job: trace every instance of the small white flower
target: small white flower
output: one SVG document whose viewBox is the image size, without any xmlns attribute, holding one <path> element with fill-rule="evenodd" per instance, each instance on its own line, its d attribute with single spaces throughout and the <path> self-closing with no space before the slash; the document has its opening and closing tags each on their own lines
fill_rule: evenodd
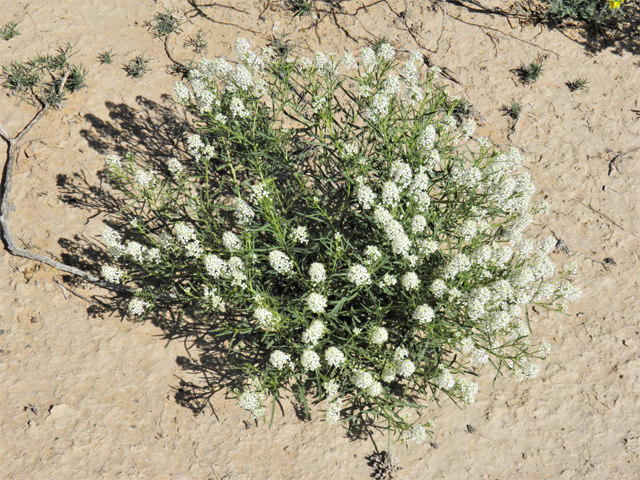
<svg viewBox="0 0 640 480">
<path fill-rule="evenodd" d="M 413 218 L 412 223 L 412 232 L 415 234 L 422 233 L 425 229 L 427 225 L 427 223 L 425 217 L 421 215 L 417 215 Z"/>
<path fill-rule="evenodd" d="M 307 298 L 307 305 L 313 313 L 319 313 L 324 312 L 327 305 L 327 298 L 315 292 L 310 294 Z"/>
<path fill-rule="evenodd" d="M 382 255 L 381 251 L 376 247 L 371 245 L 366 247 L 365 252 L 364 251 L 366 258 L 368 259 L 364 262 L 368 264 L 374 263 L 379 260 L 382 256 Z"/>
<path fill-rule="evenodd" d="M 146 190 L 150 189 L 154 187 L 156 183 L 155 172 L 153 171 L 148 172 L 141 170 L 137 170 L 134 175 L 135 181 L 142 189 Z"/>
<path fill-rule="evenodd" d="M 292 231 L 289 237 L 295 242 L 301 243 L 307 245 L 309 240 L 309 236 L 307 228 L 303 226 L 299 226 Z"/>
<path fill-rule="evenodd" d="M 236 211 L 236 217 L 239 223 L 244 224 L 248 224 L 252 220 L 255 215 L 254 211 L 252 209 L 249 204 L 240 198 L 236 198 L 234 202 L 235 207 Z"/>
<path fill-rule="evenodd" d="M 416 320 L 421 324 L 425 324 L 431 322 L 434 318 L 434 312 L 432 308 L 427 304 L 423 304 L 417 308 L 414 312 L 413 317 Z"/>
<path fill-rule="evenodd" d="M 349 281 L 353 283 L 357 286 L 360 286 L 364 285 L 372 283 L 371 282 L 370 274 L 364 265 L 354 265 L 349 269 L 348 276 Z"/>
<path fill-rule="evenodd" d="M 397 280 L 396 278 L 389 274 L 385 274 L 379 284 L 380 288 L 393 286 L 397 284 Z"/>
<path fill-rule="evenodd" d="M 205 257 L 204 260 L 205 267 L 209 275 L 210 275 L 214 278 L 220 278 L 226 276 L 228 272 L 228 267 L 227 263 L 216 255 L 210 254 Z"/>
<path fill-rule="evenodd" d="M 128 309 L 132 316 L 139 316 L 143 314 L 150 305 L 149 303 L 145 301 L 138 298 L 135 298 L 130 301 Z"/>
<path fill-rule="evenodd" d="M 281 370 L 290 363 L 290 355 L 283 352 L 279 350 L 275 350 L 277 351 L 272 352 L 270 358 L 270 362 L 273 366 L 279 370 Z"/>
<path fill-rule="evenodd" d="M 312 350 L 305 350 L 302 355 L 300 361 L 302 366 L 306 370 L 314 371 L 320 367 L 320 358 L 317 353 Z"/>
<path fill-rule="evenodd" d="M 388 337 L 388 331 L 383 327 L 377 327 L 372 331 L 371 336 L 371 342 L 376 345 L 380 345 L 387 341 Z"/>
<path fill-rule="evenodd" d="M 448 290 L 446 285 L 444 281 L 441 279 L 436 279 L 432 284 L 430 288 L 431 293 L 437 298 L 440 299 L 444 297 Z"/>
<path fill-rule="evenodd" d="M 124 274 L 118 267 L 108 266 L 104 265 L 106 266 L 102 266 L 101 272 L 104 279 L 109 282 L 114 283 L 120 283 L 122 278 Z"/>
<path fill-rule="evenodd" d="M 274 270 L 279 273 L 285 275 L 291 274 L 293 271 L 293 264 L 291 260 L 287 255 L 282 252 L 278 250 L 270 251 L 269 260 L 270 264 Z"/>
<path fill-rule="evenodd" d="M 319 263 L 312 263 L 309 269 L 309 273 L 310 279 L 312 283 L 316 284 L 326 281 L 326 276 L 325 269 L 323 265 Z"/>
<path fill-rule="evenodd" d="M 416 273 L 414 272 L 408 272 L 401 278 L 402 286 L 407 290 L 414 290 L 418 288 L 420 281 Z"/>
<path fill-rule="evenodd" d="M 242 246 L 239 238 L 232 232 L 228 231 L 222 234 L 222 241 L 225 247 L 231 252 L 235 252 L 241 250 Z"/>
<path fill-rule="evenodd" d="M 325 333 L 325 327 L 323 323 L 319 320 L 314 320 L 308 328 L 303 332 L 302 339 L 303 342 L 315 346 L 319 340 Z"/>
<path fill-rule="evenodd" d="M 117 171 L 121 170 L 121 159 L 119 156 L 112 154 L 108 154 L 105 159 L 105 165 L 107 169 L 108 170 L 113 173 L 117 172 Z"/>
<path fill-rule="evenodd" d="M 405 378 L 409 378 L 413 374 L 415 370 L 415 366 L 413 362 L 409 359 L 405 359 L 397 363 L 396 367 L 398 374 Z"/>
<path fill-rule="evenodd" d="M 330 381 L 324 383 L 324 386 L 326 393 L 328 399 L 331 399 L 337 396 L 339 388 L 339 384 L 334 380 L 330 380 Z"/>
<path fill-rule="evenodd" d="M 171 158 L 167 163 L 167 167 L 169 171 L 172 175 L 177 177 L 181 175 L 184 169 L 183 165 L 175 158 Z"/>
<path fill-rule="evenodd" d="M 334 347 L 328 347 L 325 352 L 325 360 L 330 366 L 337 367 L 341 366 L 345 360 L 345 355 L 338 348 Z"/>
<path fill-rule="evenodd" d="M 371 385 L 374 381 L 372 375 L 368 372 L 361 370 L 357 369 L 353 371 L 351 378 L 352 383 L 359 389 L 365 389 Z"/>
<path fill-rule="evenodd" d="M 383 388 L 381 384 L 377 381 L 373 381 L 366 389 L 366 391 L 369 396 L 376 397 L 380 395 L 383 391 Z"/>
<path fill-rule="evenodd" d="M 327 423 L 331 424 L 335 423 L 339 420 L 340 416 L 341 407 L 342 399 L 337 397 L 333 402 L 328 403 L 326 413 L 326 419 Z"/>
<path fill-rule="evenodd" d="M 265 328 L 265 329 L 270 327 L 274 325 L 275 321 L 275 315 L 270 311 L 262 307 L 258 307 L 254 312 L 254 319 L 257 320 L 261 327 Z"/>
</svg>

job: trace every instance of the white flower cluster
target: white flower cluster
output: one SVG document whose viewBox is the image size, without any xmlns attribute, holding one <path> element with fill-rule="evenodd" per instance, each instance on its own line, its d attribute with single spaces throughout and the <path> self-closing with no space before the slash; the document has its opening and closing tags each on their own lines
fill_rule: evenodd
<svg viewBox="0 0 640 480">
<path fill-rule="evenodd" d="M 204 257 L 204 264 L 208 274 L 214 278 L 221 278 L 225 277 L 228 273 L 228 267 L 227 262 L 215 255 L 216 254 L 211 254 Z"/>
<path fill-rule="evenodd" d="M 382 253 L 381 252 L 377 247 L 369 245 L 370 246 L 367 246 L 364 253 L 366 257 L 366 259 L 364 263 L 369 265 L 376 262 L 382 257 Z"/>
<path fill-rule="evenodd" d="M 453 387 L 450 391 L 455 395 L 468 404 L 473 404 L 475 401 L 475 395 L 478 393 L 479 389 L 476 383 L 465 379 L 456 379 Z"/>
<path fill-rule="evenodd" d="M 353 283 L 357 286 L 367 285 L 371 283 L 371 278 L 369 273 L 366 267 L 362 265 L 355 265 L 349 268 L 348 277 L 349 281 Z"/>
<path fill-rule="evenodd" d="M 107 170 L 113 173 L 120 171 L 122 167 L 121 164 L 121 158 L 114 154 L 108 154 L 105 159 L 105 166 Z"/>
<path fill-rule="evenodd" d="M 184 170 L 184 168 L 182 164 L 175 158 L 170 158 L 167 163 L 167 167 L 169 171 L 173 176 L 177 177 L 181 175 Z"/>
<path fill-rule="evenodd" d="M 461 165 L 455 165 L 451 171 L 451 179 L 453 183 L 462 187 L 467 187 L 471 188 L 478 184 L 482 177 L 482 172 L 478 168 L 474 167 L 465 168 Z"/>
<path fill-rule="evenodd" d="M 259 324 L 262 328 L 267 329 L 275 325 L 277 319 L 276 315 L 269 310 L 262 307 L 260 307 L 255 309 L 253 316 L 254 318 Z"/>
<path fill-rule="evenodd" d="M 313 292 L 307 298 L 307 305 L 310 310 L 314 313 L 321 313 L 325 311 L 327 304 L 327 298 L 320 294 Z"/>
<path fill-rule="evenodd" d="M 420 215 L 415 215 L 412 221 L 412 231 L 414 235 L 421 233 L 424 231 L 427 225 L 427 222 L 424 216 Z"/>
<path fill-rule="evenodd" d="M 222 240 L 224 247 L 231 252 L 235 252 L 241 250 L 242 246 L 240 240 L 237 235 L 230 231 L 223 233 Z"/>
<path fill-rule="evenodd" d="M 318 284 L 324 282 L 326 279 L 326 275 L 324 266 L 320 263 L 315 262 L 310 265 L 309 272 L 310 279 L 313 284 Z"/>
<path fill-rule="evenodd" d="M 365 389 L 371 385 L 374 381 L 373 377 L 370 373 L 360 369 L 354 369 L 351 376 L 351 380 L 354 385 L 360 389 Z"/>
<path fill-rule="evenodd" d="M 270 198 L 268 189 L 264 183 L 257 183 L 251 186 L 251 191 L 252 189 L 251 197 L 254 202 L 258 202 L 263 199 L 267 199 Z"/>
<path fill-rule="evenodd" d="M 414 290 L 418 288 L 420 283 L 420 280 L 415 272 L 407 272 L 402 276 L 401 281 L 402 285 L 407 291 Z"/>
<path fill-rule="evenodd" d="M 174 227 L 176 234 L 176 236 L 184 248 L 187 256 L 196 258 L 201 256 L 203 253 L 203 248 L 197 239 L 195 229 L 182 222 L 177 222 Z"/>
<path fill-rule="evenodd" d="M 388 240 L 391 244 L 393 253 L 405 257 L 409 255 L 411 247 L 411 241 L 405 232 L 402 226 L 387 210 L 380 206 L 377 206 L 374 212 L 374 220 L 378 226 L 384 230 Z"/>
<path fill-rule="evenodd" d="M 136 170 L 134 174 L 134 178 L 139 187 L 145 190 L 149 190 L 153 188 L 157 183 L 154 171 Z"/>
<path fill-rule="evenodd" d="M 255 392 L 252 392 L 247 390 L 242 393 L 239 398 L 238 403 L 240 407 L 251 412 L 254 419 L 256 419 L 264 416 L 265 411 L 265 407 L 261 406 L 261 395 Z"/>
<path fill-rule="evenodd" d="M 125 252 L 125 247 L 121 244 L 122 236 L 117 232 L 113 229 L 107 226 L 104 226 L 101 232 L 101 236 L 103 240 L 108 252 L 116 259 L 122 256 Z"/>
<path fill-rule="evenodd" d="M 234 201 L 234 205 L 236 210 L 236 218 L 239 223 L 244 224 L 248 224 L 254 218 L 255 214 L 249 204 L 240 198 L 236 198 Z"/>
<path fill-rule="evenodd" d="M 391 275 L 389 274 L 385 274 L 379 283 L 379 288 L 389 287 L 393 286 L 397 284 L 397 279 Z"/>
<path fill-rule="evenodd" d="M 302 341 L 311 345 L 311 346 L 315 346 L 320 339 L 325 333 L 325 325 L 319 320 L 314 320 L 311 324 L 303 333 L 302 337 Z"/>
<path fill-rule="evenodd" d="M 219 309 L 224 307 L 224 302 L 222 298 L 217 295 L 217 290 L 212 287 L 204 286 L 204 301 L 213 307 L 213 309 Z"/>
<path fill-rule="evenodd" d="M 269 262 L 272 268 L 277 272 L 284 275 L 288 275 L 293 273 L 293 263 L 289 257 L 284 253 L 278 250 L 270 251 L 269 258 Z"/>
<path fill-rule="evenodd" d="M 388 330 L 383 327 L 377 327 L 372 330 L 371 335 L 371 343 L 375 345 L 380 345 L 387 341 L 388 337 Z"/>
<path fill-rule="evenodd" d="M 393 360 L 391 364 L 386 365 L 382 375 L 383 381 L 388 382 L 395 380 L 396 373 L 397 374 L 405 378 L 409 378 L 415 372 L 415 365 L 411 360 L 407 358 L 409 354 L 408 350 L 404 347 L 400 346 L 395 350 Z"/>
<path fill-rule="evenodd" d="M 129 313 L 133 316 L 139 316 L 143 314 L 150 306 L 149 302 L 147 302 L 138 298 L 135 298 L 130 301 L 128 308 Z"/>
<path fill-rule="evenodd" d="M 416 444 L 420 444 L 426 440 L 428 436 L 427 431 L 423 425 L 413 425 L 409 430 L 404 433 L 402 438 L 405 443 L 413 442 Z"/>
<path fill-rule="evenodd" d="M 347 158 L 354 157 L 358 154 L 358 147 L 356 143 L 350 143 L 348 144 L 344 144 L 343 147 L 343 155 L 342 153 L 343 158 Z"/>
<path fill-rule="evenodd" d="M 337 367 L 341 366 L 345 362 L 345 357 L 344 353 L 339 350 L 338 348 L 334 347 L 328 347 L 325 352 L 325 360 L 330 366 Z"/>
<path fill-rule="evenodd" d="M 251 115 L 251 112 L 245 107 L 244 103 L 241 98 L 237 97 L 233 97 L 230 103 L 230 109 L 233 117 L 245 118 Z"/>
<path fill-rule="evenodd" d="M 336 398 L 336 399 L 328 403 L 326 413 L 326 419 L 327 423 L 331 424 L 335 423 L 339 420 L 340 416 L 341 406 L 342 402 L 342 398 Z"/>
<path fill-rule="evenodd" d="M 514 375 L 522 381 L 529 379 L 535 378 L 538 374 L 541 368 L 536 364 L 529 361 L 525 359 L 522 366 L 514 370 Z"/>
<path fill-rule="evenodd" d="M 309 240 L 309 236 L 307 228 L 303 226 L 299 226 L 294 229 L 290 234 L 290 238 L 297 243 L 308 244 Z"/>
<path fill-rule="evenodd" d="M 382 203 L 393 209 L 396 207 L 400 199 L 400 190 L 394 181 L 390 181 L 383 184 L 382 189 Z"/>
<path fill-rule="evenodd" d="M 448 369 L 441 363 L 438 367 L 438 374 L 434 377 L 433 381 L 435 385 L 439 388 L 443 390 L 451 391 L 456 384 L 456 380 Z"/>
<path fill-rule="evenodd" d="M 300 362 L 304 369 L 308 371 L 314 371 L 320 367 L 320 358 L 318 354 L 312 350 L 305 350 L 301 356 Z"/>
<path fill-rule="evenodd" d="M 291 366 L 293 369 L 293 365 L 290 355 L 279 350 L 276 350 L 270 354 L 270 362 L 273 366 L 279 370 L 283 370 L 287 366 Z"/>
<path fill-rule="evenodd" d="M 101 269 L 101 273 L 103 278 L 107 281 L 113 283 L 120 283 L 124 274 L 118 267 L 104 265 Z"/>
<path fill-rule="evenodd" d="M 431 322 L 434 318 L 435 314 L 432 308 L 428 304 L 424 304 L 418 307 L 417 307 L 413 314 L 413 318 L 421 324 L 425 324 Z"/>
<path fill-rule="evenodd" d="M 444 279 L 452 279 L 460 273 L 468 271 L 471 267 L 471 262 L 466 254 L 458 253 L 451 260 L 444 269 L 443 273 Z"/>
<path fill-rule="evenodd" d="M 356 194 L 358 199 L 358 201 L 364 210 L 368 210 L 371 209 L 375 202 L 377 196 L 370 187 L 364 184 L 364 178 L 358 186 Z"/>
</svg>

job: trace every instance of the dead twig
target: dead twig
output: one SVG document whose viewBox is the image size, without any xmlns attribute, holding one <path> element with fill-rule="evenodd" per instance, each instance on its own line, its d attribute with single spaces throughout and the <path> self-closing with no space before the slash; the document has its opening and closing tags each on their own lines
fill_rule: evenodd
<svg viewBox="0 0 640 480">
<path fill-rule="evenodd" d="M 616 223 L 615 221 L 605 214 L 596 209 L 595 209 L 589 204 L 585 204 L 579 200 L 575 199 L 571 199 L 574 201 L 589 209 L 594 213 L 598 215 L 612 224 L 617 227 L 624 231 L 626 231 L 623 227 Z M 635 233 L 631 232 L 631 234 L 635 237 Z"/>
<path fill-rule="evenodd" d="M 478 27 L 482 29 L 486 29 L 491 30 L 514 39 L 515 40 L 532 46 L 540 50 L 554 54 L 558 59 L 562 56 L 551 50 L 546 49 L 534 43 L 519 38 L 511 34 L 507 33 L 495 28 L 466 21 L 460 18 L 450 14 L 447 14 L 453 19 L 465 24 Z"/>
<path fill-rule="evenodd" d="M 621 161 L 622 157 L 623 157 L 640 149 L 640 146 L 633 149 L 624 153 L 619 154 L 614 157 L 609 163 L 608 170 L 608 176 L 612 175 L 614 169 L 618 171 L 621 174 L 623 174 Z M 615 162 L 620 162 L 619 167 Z"/>
</svg>

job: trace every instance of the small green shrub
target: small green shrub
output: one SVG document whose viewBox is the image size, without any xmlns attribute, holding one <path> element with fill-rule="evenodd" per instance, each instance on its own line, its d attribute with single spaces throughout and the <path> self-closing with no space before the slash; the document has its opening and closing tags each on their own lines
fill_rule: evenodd
<svg viewBox="0 0 640 480">
<path fill-rule="evenodd" d="M 500 110 L 507 116 L 515 120 L 518 118 L 522 110 L 522 104 L 516 100 L 512 99 L 509 105 L 503 105 Z"/>
<path fill-rule="evenodd" d="M 17 29 L 17 25 L 14 21 L 10 21 L 0 28 L 0 38 L 6 41 L 10 40 L 16 36 L 20 35 L 20 33 Z"/>
<path fill-rule="evenodd" d="M 106 50 L 98 55 L 98 58 L 101 64 L 105 64 L 109 65 L 112 64 L 113 60 L 113 51 L 111 48 L 110 50 Z"/>
<path fill-rule="evenodd" d="M 584 91 L 588 90 L 588 81 L 585 77 L 581 77 L 571 81 L 568 81 L 566 84 L 570 91 L 573 92 L 580 90 Z"/>
<path fill-rule="evenodd" d="M 545 57 L 539 55 L 536 59 L 528 64 L 523 64 L 514 70 L 523 84 L 530 84 L 534 82 L 539 78 L 542 73 L 543 69 L 543 64 Z"/>
<path fill-rule="evenodd" d="M 138 79 L 145 75 L 149 70 L 149 59 L 145 58 L 145 54 L 144 53 L 135 57 L 126 64 L 125 64 L 123 68 L 127 74 L 127 76 Z"/>
<path fill-rule="evenodd" d="M 189 37 L 185 43 L 185 46 L 189 46 L 193 47 L 195 53 L 201 53 L 208 47 L 208 42 L 205 35 L 200 29 L 194 37 Z"/>
<path fill-rule="evenodd" d="M 456 122 L 450 95 L 435 83 L 439 68 L 423 69 L 422 55 L 414 51 L 401 67 L 390 44 L 363 49 L 358 60 L 348 54 L 339 60 L 319 52 L 311 59 L 280 56 L 270 49 L 257 56 L 244 39 L 236 42 L 238 64 L 204 60 L 189 72 L 188 84 L 176 83 L 175 99 L 197 117 L 196 133 L 185 140 L 191 160 L 169 159 L 159 172 L 147 169 L 130 154 L 124 159 L 108 154 L 105 165 L 112 182 L 138 217 L 120 232 L 105 226 L 101 236 L 114 264 L 102 266 L 102 277 L 113 282 L 125 282 L 139 290 L 128 306 L 131 317 L 167 309 L 156 298 L 175 295 L 179 309 L 206 322 L 208 335 L 226 350 L 225 360 L 243 375 L 225 386 L 236 393 L 240 405 L 257 418 L 265 416 L 267 397 L 271 397 L 271 418 L 284 391 L 292 392 L 306 408 L 310 400 L 325 400 L 327 422 L 342 420 L 353 426 L 363 419 L 399 433 L 403 440 L 421 442 L 429 433 L 430 424 L 420 424 L 419 415 L 426 402 L 447 396 L 463 404 L 473 403 L 479 388 L 472 379 L 483 365 L 490 364 L 497 375 L 514 375 L 522 380 L 535 377 L 539 368 L 532 360 L 547 355 L 549 344 L 530 342 L 528 306 L 565 313 L 564 299 L 575 299 L 581 291 L 566 280 L 575 273 L 575 263 L 558 270 L 547 256 L 557 243 L 553 236 L 534 241 L 522 232 L 547 205 L 529 203 L 535 191 L 528 172 L 516 173 L 524 160 L 515 148 L 502 153 L 485 138 L 472 139 L 475 121 Z"/>
<path fill-rule="evenodd" d="M 83 67 L 69 63 L 74 48 L 68 43 L 63 46 L 57 47 L 55 55 L 48 54 L 44 55 L 39 53 L 25 62 L 15 62 L 2 66 L 3 87 L 7 88 L 11 93 L 19 95 L 27 101 L 32 102 L 36 99 L 45 102 L 53 107 L 59 107 L 64 99 L 64 92 L 74 93 L 84 87 L 87 73 Z M 61 87 L 64 80 L 65 82 L 63 92 Z"/>
<path fill-rule="evenodd" d="M 156 13 L 153 19 L 147 23 L 149 30 L 155 38 L 164 38 L 173 33 L 179 33 L 183 30 L 180 29 L 181 21 L 173 15 L 176 12 L 167 9 L 164 13 Z"/>
<path fill-rule="evenodd" d="M 624 11 L 620 8 L 624 0 L 620 1 L 608 0 L 548 0 L 549 6 L 544 12 L 544 19 L 555 24 L 562 24 L 568 21 L 575 21 L 582 22 L 593 28 L 597 28 L 603 26 L 609 26 L 613 24 L 624 15 Z"/>
</svg>

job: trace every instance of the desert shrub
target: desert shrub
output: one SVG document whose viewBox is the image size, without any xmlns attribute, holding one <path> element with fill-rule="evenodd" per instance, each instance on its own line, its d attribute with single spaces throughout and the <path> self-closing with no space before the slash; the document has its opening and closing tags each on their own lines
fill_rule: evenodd
<svg viewBox="0 0 640 480">
<path fill-rule="evenodd" d="M 548 6 L 544 13 L 545 19 L 556 24 L 562 24 L 568 21 L 575 21 L 582 22 L 592 28 L 599 28 L 613 25 L 624 16 L 623 0 L 548 0 Z"/>
<path fill-rule="evenodd" d="M 550 311 L 565 312 L 564 299 L 574 299 L 581 292 L 567 280 L 574 272 L 575 264 L 558 269 L 547 257 L 557 242 L 551 237 L 533 241 L 522 233 L 547 206 L 529 203 L 535 191 L 528 172 L 517 173 L 524 159 L 515 149 L 500 153 L 487 138 L 474 138 L 474 120 L 458 123 L 452 114 L 459 101 L 435 83 L 438 67 L 423 71 L 421 54 L 414 52 L 401 66 L 391 45 L 362 49 L 358 60 L 348 54 L 341 58 L 317 52 L 313 59 L 276 55 L 268 47 L 258 56 L 242 38 L 236 43 L 238 64 L 204 60 L 189 73 L 188 83 L 176 83 L 175 98 L 196 116 L 196 134 L 187 137 L 188 160 L 167 159 L 161 171 L 150 171 L 129 154 L 124 159 L 110 154 L 105 161 L 113 185 L 125 195 L 128 207 L 140 216 L 121 232 L 106 226 L 101 235 L 114 263 L 101 268 L 105 279 L 139 288 L 128 309 L 133 317 L 165 308 L 155 299 L 173 294 L 183 310 L 207 320 L 211 336 L 252 360 L 236 367 L 243 371 L 243 385 L 233 385 L 241 407 L 262 418 L 270 397 L 272 414 L 282 392 L 292 391 L 306 407 L 309 401 L 326 401 L 327 422 L 370 420 L 400 434 L 404 440 L 422 441 L 430 431 L 410 413 L 445 395 L 462 404 L 473 404 L 478 387 L 472 379 L 487 362 L 500 374 L 532 379 L 540 369 L 532 360 L 548 353 L 549 344 L 530 342 L 527 306 L 532 304 Z"/>
<path fill-rule="evenodd" d="M 9 64 L 3 64 L 1 77 L 5 80 L 2 84 L 11 94 L 19 95 L 30 104 L 36 101 L 43 102 L 55 108 L 59 108 L 64 100 L 65 92 L 74 93 L 86 86 L 85 81 L 88 73 L 82 66 L 70 63 L 70 59 L 73 55 L 73 46 L 68 43 L 63 46 L 58 46 L 54 54 L 36 54 L 25 62 L 14 61 Z"/>
</svg>

